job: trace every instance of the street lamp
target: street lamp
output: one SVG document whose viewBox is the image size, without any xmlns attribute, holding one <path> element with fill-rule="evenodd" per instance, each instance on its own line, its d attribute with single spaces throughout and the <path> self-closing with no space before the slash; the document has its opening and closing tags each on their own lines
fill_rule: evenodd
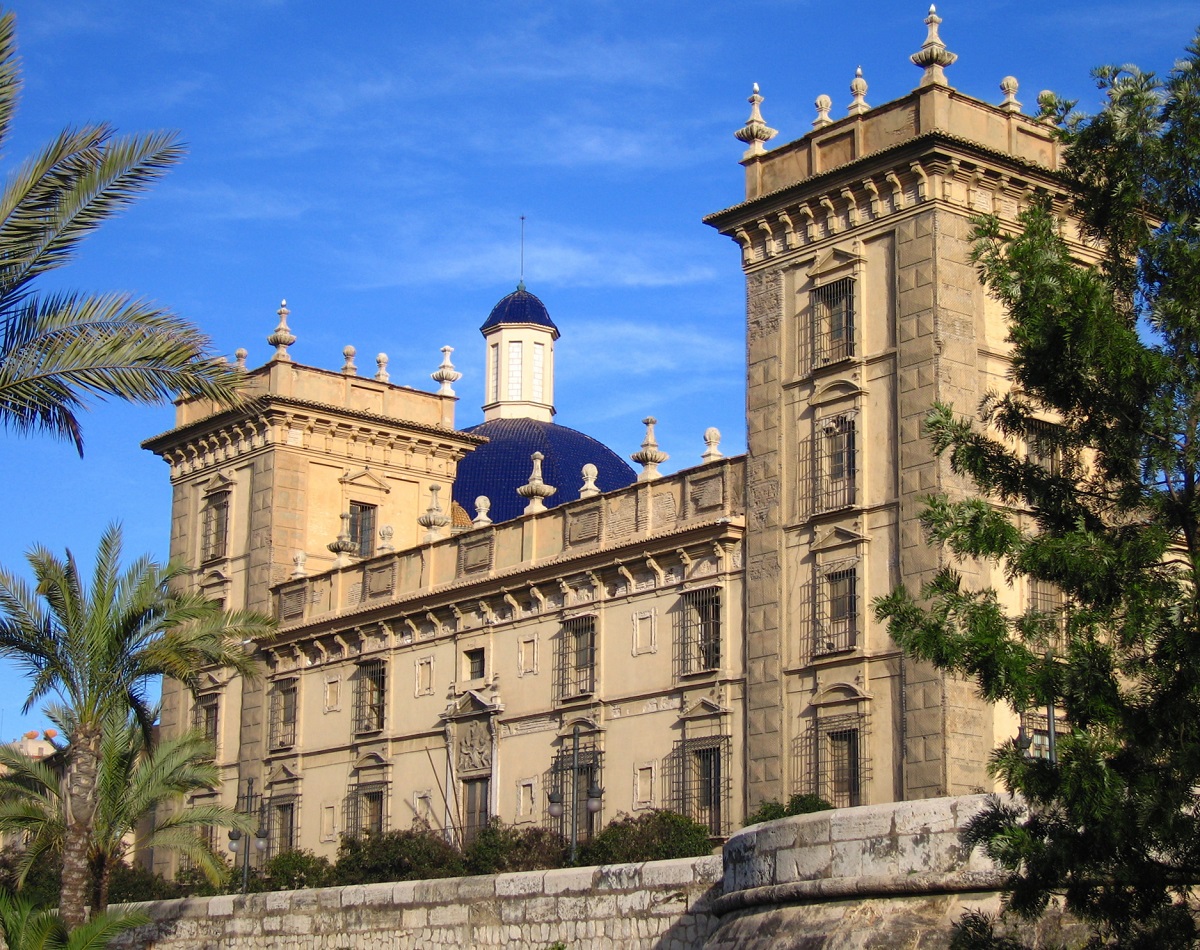
<svg viewBox="0 0 1200 950">
<path fill-rule="evenodd" d="M 571 802 L 570 831 L 570 861 L 573 865 L 577 859 L 578 845 L 578 785 L 579 747 L 581 727 L 578 723 L 573 727 L 572 738 Z M 586 807 L 588 814 L 596 814 L 601 810 L 603 791 L 593 777 L 593 781 L 587 791 Z M 551 817 L 557 819 L 562 817 L 566 811 L 564 797 L 561 791 L 555 790 L 548 794 L 548 811 Z"/>
<path fill-rule="evenodd" d="M 228 833 L 230 851 L 236 855 L 240 852 L 242 859 L 242 883 L 241 892 L 244 896 L 248 891 L 248 885 L 251 851 L 249 834 L 244 842 L 242 832 L 233 827 Z M 254 834 L 254 848 L 260 852 L 265 851 L 267 844 L 267 831 L 263 824 L 262 803 L 259 804 L 258 812 L 258 824 Z M 248 777 L 242 813 L 249 815 L 255 815 L 253 792 L 254 779 Z"/>
</svg>

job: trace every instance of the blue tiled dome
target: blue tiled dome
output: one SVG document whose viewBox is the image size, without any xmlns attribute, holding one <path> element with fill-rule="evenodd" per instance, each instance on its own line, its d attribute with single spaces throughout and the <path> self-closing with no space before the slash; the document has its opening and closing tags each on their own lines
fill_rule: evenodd
<svg viewBox="0 0 1200 950">
<path fill-rule="evenodd" d="M 596 484 L 604 492 L 631 485 L 636 479 L 635 471 L 610 449 L 591 437 L 568 427 L 524 418 L 491 420 L 464 431 L 487 437 L 490 441 L 469 453 L 459 462 L 452 498 L 473 515 L 475 498 L 483 494 L 491 500 L 489 515 L 493 522 L 502 522 L 520 516 L 528 502 L 515 491 L 527 482 L 532 468 L 531 455 L 539 451 L 545 456 L 542 467 L 544 482 L 558 489 L 546 502 L 551 507 L 577 499 L 582 482 L 581 470 L 584 464 L 591 463 L 599 469 Z"/>
<path fill-rule="evenodd" d="M 523 281 L 518 284 L 517 290 L 501 299 L 492 310 L 489 316 L 480 329 L 483 333 L 496 326 L 507 324 L 530 324 L 546 327 L 554 331 L 555 339 L 559 335 L 558 330 L 541 300 L 533 294 L 526 291 Z"/>
</svg>

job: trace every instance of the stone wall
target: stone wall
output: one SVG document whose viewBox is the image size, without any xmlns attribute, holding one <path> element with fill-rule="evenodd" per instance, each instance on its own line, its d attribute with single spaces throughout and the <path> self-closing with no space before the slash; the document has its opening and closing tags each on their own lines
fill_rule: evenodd
<svg viewBox="0 0 1200 950">
<path fill-rule="evenodd" d="M 518 947 L 545 950 L 560 941 L 572 950 L 611 948 L 686 950 L 702 947 L 717 923 L 708 910 L 720 890 L 722 864 L 719 856 L 594 868 L 577 868 L 428 881 L 391 883 L 137 904 L 152 917 L 152 923 L 120 938 L 113 946 L 165 950 L 236 947 L 240 950 L 373 950 L 384 947 L 402 950 L 445 946 L 469 948 Z"/>
</svg>

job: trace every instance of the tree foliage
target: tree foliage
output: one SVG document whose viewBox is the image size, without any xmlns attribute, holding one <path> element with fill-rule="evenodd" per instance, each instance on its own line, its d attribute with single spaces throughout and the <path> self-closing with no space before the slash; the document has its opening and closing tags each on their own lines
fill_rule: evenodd
<svg viewBox="0 0 1200 950">
<path fill-rule="evenodd" d="M 183 567 L 157 565 L 145 556 L 122 568 L 121 531 L 116 525 L 108 527 L 98 547 L 90 585 L 69 550 L 63 559 L 38 545 L 26 555 L 34 584 L 0 567 L 0 654 L 28 672 L 31 685 L 24 710 L 53 695 L 59 702 L 50 706 L 51 716 L 62 725 L 69 743 L 63 752 L 64 772 L 58 779 L 63 820 L 62 835 L 63 872 L 61 914 L 71 927 L 83 921 L 90 885 L 89 856 L 105 833 L 102 808 L 105 748 L 131 716 L 147 737 L 156 715 L 146 696 L 153 679 L 166 674 L 193 688 L 201 669 L 223 666 L 252 677 L 256 668 L 241 641 L 269 636 L 275 627 L 270 618 L 247 612 L 225 612 L 220 605 L 182 587 Z M 42 775 L 43 786 L 53 780 Z"/>
<path fill-rule="evenodd" d="M 72 442 L 82 455 L 83 439 L 78 415 L 90 398 L 116 397 L 142 403 L 166 403 L 179 392 L 202 395 L 227 405 L 238 402 L 239 371 L 212 353 L 209 338 L 175 313 L 127 294 L 38 293 L 37 279 L 73 260 L 81 241 L 108 219 L 119 213 L 183 157 L 183 149 L 172 133 L 119 137 L 111 126 L 102 123 L 64 129 L 46 148 L 10 172 L 0 198 L 0 424 L 17 432 L 43 431 Z M 21 87 L 16 51 L 14 14 L 0 16 L 0 146 L 9 135 Z"/>
<path fill-rule="evenodd" d="M 1071 731 L 1059 741 L 1057 762 L 1030 758 L 1014 740 L 994 752 L 992 770 L 1021 799 L 997 800 L 969 826 L 968 837 L 1010 872 L 1009 907 L 1035 918 L 1059 892 L 1072 912 L 1095 927 L 1097 946 L 1187 948 L 1197 943 L 1192 884 L 1200 879 L 1200 453 L 1200 38 L 1165 79 L 1127 67 L 1106 67 L 1094 73 L 1108 100 L 1100 113 L 1085 117 L 1059 101 L 1055 114 L 1068 149 L 1063 175 L 1087 248 L 1068 243 L 1048 203 L 1028 209 L 1014 235 L 993 218 L 978 223 L 975 256 L 984 284 L 1009 313 L 1012 391 L 986 399 L 975 422 L 940 404 L 927 419 L 935 449 L 980 494 L 968 499 L 931 498 L 922 518 L 928 534 L 961 561 L 991 561 L 1016 582 L 1035 581 L 1062 589 L 1069 606 L 1065 626 L 1033 609 L 1014 614 L 996 589 L 972 589 L 956 568 L 944 568 L 917 594 L 901 588 L 875 605 L 894 637 L 909 653 L 975 679 L 982 696 L 1020 711 L 1053 705 L 1064 712 Z M 1019 447 L 1036 439 L 1039 418 L 1055 422 L 1055 463 Z M 964 946 L 1007 946 L 976 918 L 963 933 Z"/>
<path fill-rule="evenodd" d="M 611 822 L 590 840 L 582 844 L 579 851 L 579 865 L 594 865 L 627 863 L 701 856 L 710 854 L 713 848 L 708 827 L 684 815 L 666 810 L 653 810 L 636 816 L 621 815 Z"/>
</svg>

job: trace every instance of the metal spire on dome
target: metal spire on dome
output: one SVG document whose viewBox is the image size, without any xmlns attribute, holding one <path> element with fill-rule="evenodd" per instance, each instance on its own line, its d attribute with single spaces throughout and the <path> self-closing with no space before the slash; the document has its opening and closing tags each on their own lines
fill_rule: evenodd
<svg viewBox="0 0 1200 950">
<path fill-rule="evenodd" d="M 518 292 L 525 292 L 524 271 L 525 224 L 526 217 L 523 213 L 520 217 L 520 261 L 519 282 L 517 286 Z"/>
</svg>

